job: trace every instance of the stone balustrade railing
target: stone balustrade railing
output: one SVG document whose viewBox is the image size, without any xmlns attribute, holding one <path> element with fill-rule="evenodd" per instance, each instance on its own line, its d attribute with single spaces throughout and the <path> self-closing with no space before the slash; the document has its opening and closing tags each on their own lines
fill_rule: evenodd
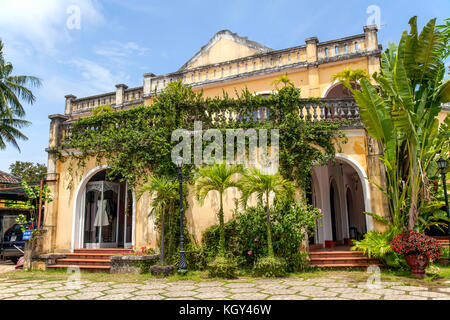
<svg viewBox="0 0 450 320">
<path fill-rule="evenodd" d="M 65 115 L 71 116 L 76 115 L 80 115 L 92 112 L 96 107 L 108 105 L 116 109 L 119 109 L 131 105 L 144 104 L 143 93 L 143 87 L 129 88 L 124 84 L 115 85 L 118 91 L 89 97 L 78 98 L 72 95 L 66 96 L 66 104 Z"/>
<path fill-rule="evenodd" d="M 359 109 L 353 98 L 339 98 L 337 99 L 319 99 L 315 100 L 307 99 L 303 99 L 299 102 L 301 106 L 298 112 L 299 116 L 302 120 L 309 121 L 329 120 L 333 121 L 342 120 L 352 120 L 352 124 L 355 126 L 362 126 L 360 118 Z M 237 120 L 244 120 L 263 121 L 270 118 L 270 114 L 262 107 L 260 111 L 256 111 L 251 115 L 245 115 L 233 113 L 225 111 L 225 118 L 230 121 Z M 72 133 L 72 125 L 73 121 L 67 120 L 62 125 L 62 140 L 66 141 L 70 140 Z M 97 128 L 92 128 L 90 129 L 94 130 Z"/>
</svg>

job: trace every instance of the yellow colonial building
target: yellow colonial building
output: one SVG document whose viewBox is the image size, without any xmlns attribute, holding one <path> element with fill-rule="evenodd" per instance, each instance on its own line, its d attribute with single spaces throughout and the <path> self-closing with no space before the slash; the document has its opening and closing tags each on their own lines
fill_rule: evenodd
<svg viewBox="0 0 450 320">
<path fill-rule="evenodd" d="M 46 231 L 39 251 L 46 253 L 69 253 L 81 248 L 128 248 L 133 245 L 137 248 L 150 242 L 156 246 L 157 235 L 153 219 L 149 214 L 151 199 L 146 195 L 137 201 L 135 192 L 129 189 L 126 182 L 107 181 L 105 175 L 106 165 L 97 165 L 94 159 L 87 163 L 82 171 L 72 178 L 69 168 L 69 162 L 58 157 L 55 150 L 59 150 L 64 157 L 69 157 L 69 151 L 60 148 L 63 137 L 68 134 L 70 123 L 81 117 L 90 115 L 93 109 L 102 105 L 110 105 L 115 109 L 124 109 L 141 104 L 151 105 L 152 97 L 173 81 L 179 81 L 195 90 L 203 90 L 206 97 L 221 96 L 223 90 L 232 97 L 246 87 L 256 94 L 269 94 L 274 88 L 271 82 L 286 73 L 295 86 L 301 89 L 302 98 L 314 97 L 322 99 L 323 107 L 313 104 L 305 106 L 301 111 L 301 115 L 311 114 L 311 121 L 319 119 L 359 119 L 358 108 L 341 84 L 331 81 L 332 75 L 346 68 L 366 70 L 370 75 L 379 70 L 381 48 L 377 40 L 377 30 L 375 26 L 365 26 L 361 34 L 323 42 L 314 37 L 306 39 L 304 44 L 280 50 L 275 50 L 226 30 L 218 32 L 194 56 L 175 72 L 163 75 L 143 74 L 143 87 L 129 88 L 124 84 L 118 84 L 115 91 L 99 95 L 79 98 L 67 94 L 64 114 L 51 115 L 48 167 L 48 184 L 56 200 L 47 205 L 44 221 Z M 383 216 L 387 213 L 387 204 L 380 191 L 372 186 L 366 178 L 383 185 L 384 174 L 378 158 L 380 153 L 377 143 L 370 138 L 363 125 L 344 128 L 348 141 L 337 155 L 336 164 L 313 168 L 310 201 L 324 213 L 323 218 L 318 223 L 314 243 L 320 246 L 328 242 L 341 243 L 380 226 L 363 212 L 371 212 Z M 186 213 L 190 232 L 200 242 L 202 232 L 209 226 L 217 223 L 218 198 L 210 193 L 203 207 L 189 194 L 189 207 Z M 233 190 L 226 193 L 225 218 L 230 219 L 237 191 Z"/>
</svg>

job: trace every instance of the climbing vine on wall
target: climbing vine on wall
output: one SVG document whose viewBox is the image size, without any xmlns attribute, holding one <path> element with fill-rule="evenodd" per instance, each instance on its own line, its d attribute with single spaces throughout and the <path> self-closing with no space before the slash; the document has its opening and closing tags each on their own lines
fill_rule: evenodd
<svg viewBox="0 0 450 320">
<path fill-rule="evenodd" d="M 298 112 L 300 103 L 300 89 L 288 85 L 267 97 L 255 95 L 246 89 L 236 94 L 236 98 L 231 98 L 224 92 L 222 97 L 204 98 L 202 92 L 195 92 L 189 87 L 185 87 L 179 82 L 173 82 L 156 97 L 150 106 L 138 106 L 126 110 L 104 113 L 95 116 L 85 117 L 73 123 L 71 139 L 65 142 L 64 147 L 79 151 L 69 157 L 71 163 L 69 171 L 73 173 L 78 168 L 83 167 L 89 158 L 94 157 L 99 164 L 104 159 L 110 168 L 109 175 L 127 181 L 133 185 L 139 185 L 148 174 L 164 175 L 175 177 L 177 170 L 171 160 L 171 150 L 179 142 L 171 142 L 172 131 L 181 128 L 193 131 L 195 121 L 202 121 L 203 130 L 211 128 L 223 130 L 232 128 L 279 129 L 280 158 L 279 162 L 280 172 L 284 177 L 294 181 L 301 187 L 305 187 L 309 182 L 309 173 L 314 165 L 322 165 L 335 158 L 335 148 L 333 142 L 335 138 L 344 138 L 344 134 L 338 129 L 343 125 L 349 125 L 348 121 L 331 121 L 327 120 L 311 121 L 300 119 Z M 252 113 L 261 109 L 268 110 L 269 120 L 258 121 L 253 118 Z M 187 164 L 184 168 L 184 176 L 188 179 L 192 178 L 193 166 Z M 242 116 L 231 120 L 227 110 Z"/>
</svg>

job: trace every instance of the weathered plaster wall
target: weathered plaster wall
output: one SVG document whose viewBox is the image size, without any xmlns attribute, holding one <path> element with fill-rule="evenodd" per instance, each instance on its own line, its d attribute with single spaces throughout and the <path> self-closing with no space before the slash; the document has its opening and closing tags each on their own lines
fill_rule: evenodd
<svg viewBox="0 0 450 320">
<path fill-rule="evenodd" d="M 210 49 L 199 56 L 197 60 L 193 61 L 189 68 L 195 68 L 201 66 L 223 62 L 231 60 L 245 57 L 260 53 L 258 50 L 249 47 L 244 45 L 228 39 L 222 38 L 213 45 Z"/>
</svg>

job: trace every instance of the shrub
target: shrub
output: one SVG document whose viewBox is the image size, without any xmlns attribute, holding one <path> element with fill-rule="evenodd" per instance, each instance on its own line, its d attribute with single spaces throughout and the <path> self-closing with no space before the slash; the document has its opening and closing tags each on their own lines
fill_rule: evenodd
<svg viewBox="0 0 450 320">
<path fill-rule="evenodd" d="M 237 266 L 237 262 L 235 258 L 229 257 L 223 257 L 217 256 L 212 262 L 208 264 L 209 272 L 209 276 L 212 277 L 217 277 L 231 279 L 236 277 Z"/>
<path fill-rule="evenodd" d="M 188 242 L 185 246 L 185 252 L 186 262 L 188 270 L 203 270 L 206 268 L 208 260 L 210 260 L 207 253 L 204 248 L 197 245 L 192 242 Z M 176 266 L 180 265 L 179 264 L 180 251 L 178 246 L 173 252 L 171 256 L 168 258 L 169 264 Z"/>
<path fill-rule="evenodd" d="M 230 255 L 234 256 L 238 256 L 241 252 L 239 242 L 239 235 L 237 231 L 237 222 L 234 218 L 224 224 L 225 234 L 225 252 Z M 202 246 L 208 258 L 213 259 L 218 252 L 219 246 L 219 225 L 213 225 L 208 228 L 203 232 L 202 239 Z"/>
<path fill-rule="evenodd" d="M 450 257 L 450 247 L 446 246 L 448 247 L 442 247 L 441 252 L 441 256 L 444 257 Z"/>
<path fill-rule="evenodd" d="M 275 255 L 283 258 L 287 261 L 287 269 L 290 273 L 304 270 L 308 264 L 307 255 L 299 252 L 303 240 L 305 236 L 304 229 L 310 230 L 310 235 L 314 233 L 315 222 L 321 215 L 319 210 L 305 204 L 292 202 L 279 202 L 271 209 L 272 235 Z M 225 224 L 226 254 L 237 258 L 238 265 L 245 267 L 253 267 L 258 258 L 267 256 L 267 239 L 266 216 L 265 208 L 260 204 L 253 207 L 248 207 L 241 213 L 237 214 Z M 202 243 L 204 251 L 208 258 L 213 258 L 218 249 L 219 237 L 219 230 L 217 225 L 207 228 L 203 234 Z"/>
<path fill-rule="evenodd" d="M 414 254 L 425 255 L 429 259 L 436 260 L 440 260 L 441 251 L 441 247 L 438 241 L 430 237 L 418 232 L 413 230 L 409 230 L 395 236 L 390 243 L 390 245 L 393 251 L 401 255 L 407 255 Z"/>
<path fill-rule="evenodd" d="M 287 201 L 285 202 L 279 202 L 271 209 L 272 235 L 275 255 L 284 258 L 290 262 L 292 257 L 298 254 L 305 236 L 304 230 L 310 230 L 308 234 L 312 235 L 314 231 L 316 219 L 320 218 L 321 214 L 319 210 L 305 204 Z M 249 207 L 242 213 L 236 216 L 237 224 L 238 239 L 240 248 L 240 255 L 245 258 L 247 265 L 253 265 L 259 257 L 267 256 L 267 249 L 266 214 L 263 206 L 260 204 L 255 207 Z M 290 263 L 289 269 L 294 270 L 295 266 Z"/>
<path fill-rule="evenodd" d="M 209 261 L 208 253 L 202 247 L 194 245 L 188 245 L 188 247 L 186 251 L 186 255 L 187 265 L 189 270 L 203 270 L 207 267 L 208 259 Z"/>
<path fill-rule="evenodd" d="M 286 263 L 284 259 L 270 256 L 266 256 L 258 259 L 255 263 L 253 268 L 255 276 L 272 277 L 281 277 L 286 275 Z"/>
<path fill-rule="evenodd" d="M 309 266 L 309 261 L 310 261 L 309 257 L 309 253 L 303 253 L 300 252 L 292 254 L 287 260 L 286 258 L 286 263 L 287 271 L 290 272 L 301 272 L 306 270 Z"/>
<path fill-rule="evenodd" d="M 390 243 L 394 236 L 401 231 L 395 228 L 390 228 L 389 230 L 383 233 L 379 233 L 375 231 L 370 231 L 366 234 L 365 234 L 363 239 L 359 241 L 355 241 L 353 246 L 350 250 L 360 250 L 367 254 L 369 258 L 374 258 L 378 259 L 386 265 L 386 266 L 394 268 L 399 268 L 406 267 L 407 265 L 403 257 L 399 256 L 394 252 L 392 250 Z"/>
</svg>

